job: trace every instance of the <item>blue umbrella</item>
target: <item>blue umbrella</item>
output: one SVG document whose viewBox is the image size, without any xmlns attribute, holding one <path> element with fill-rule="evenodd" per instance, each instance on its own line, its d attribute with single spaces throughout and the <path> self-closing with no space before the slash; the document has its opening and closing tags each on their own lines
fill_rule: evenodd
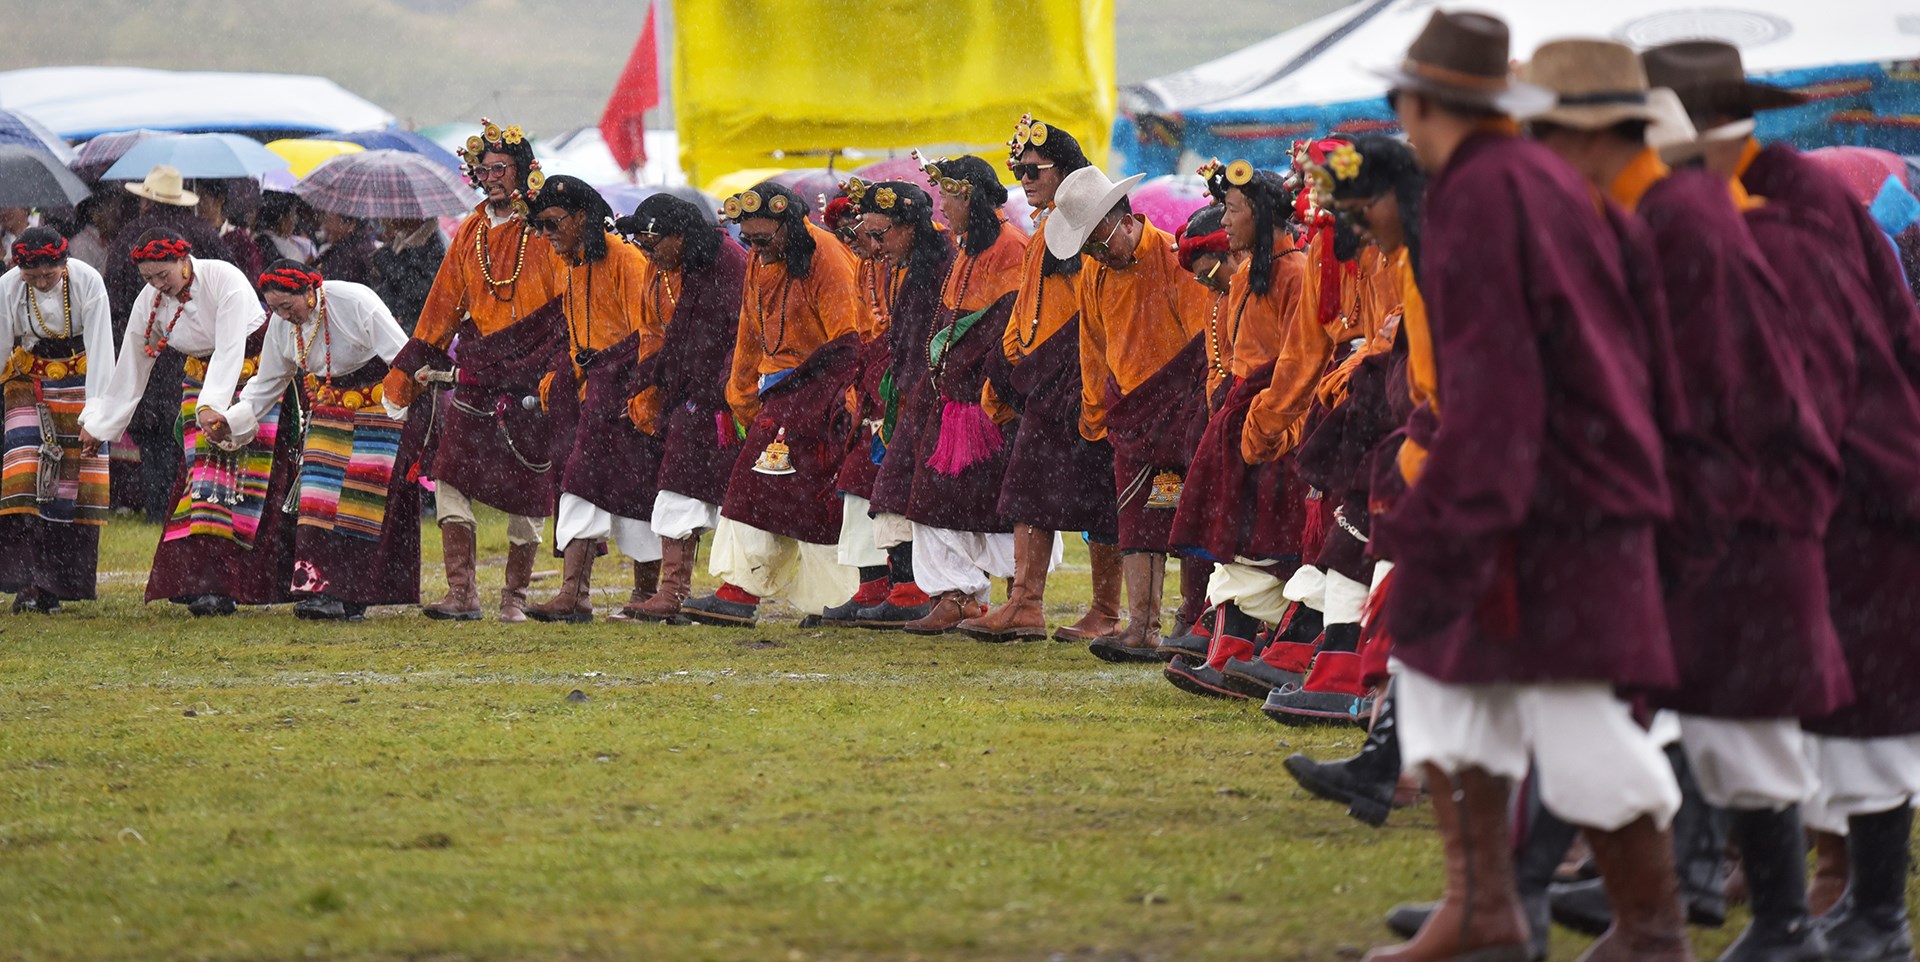
<svg viewBox="0 0 1920 962">
<path fill-rule="evenodd" d="M 198 179 L 218 179 L 260 176 L 272 172 L 289 170 L 289 163 L 254 140 L 235 134 L 188 134 L 153 137 L 141 141 L 129 149 L 102 176 L 102 180 L 141 180 L 155 166 L 163 164 L 177 168 L 184 177 Z"/>
<path fill-rule="evenodd" d="M 0 110 L 0 144 L 15 144 L 37 149 L 51 154 L 64 165 L 74 158 L 74 149 L 62 138 L 28 115 L 13 110 Z"/>
<path fill-rule="evenodd" d="M 391 126 L 387 129 L 331 133 L 316 136 L 320 138 L 359 144 L 370 151 L 380 149 L 398 150 L 422 155 L 457 173 L 465 174 L 462 167 L 455 155 L 433 141 L 413 131 Z"/>
</svg>

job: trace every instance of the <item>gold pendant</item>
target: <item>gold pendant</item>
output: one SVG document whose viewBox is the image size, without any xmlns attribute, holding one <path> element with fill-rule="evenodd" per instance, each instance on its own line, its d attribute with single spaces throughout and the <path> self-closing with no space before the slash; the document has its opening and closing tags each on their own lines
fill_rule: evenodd
<svg viewBox="0 0 1920 962">
<path fill-rule="evenodd" d="M 1177 507 L 1183 488 L 1183 479 L 1178 473 L 1171 471 L 1161 471 L 1155 475 L 1152 484 L 1152 490 L 1145 503 L 1145 507 L 1157 509 L 1169 509 Z"/>
<path fill-rule="evenodd" d="M 792 465 L 790 447 L 784 442 L 785 428 L 781 428 L 774 440 L 767 445 L 758 457 L 752 470 L 761 474 L 777 476 L 795 474 L 796 470 Z"/>
</svg>

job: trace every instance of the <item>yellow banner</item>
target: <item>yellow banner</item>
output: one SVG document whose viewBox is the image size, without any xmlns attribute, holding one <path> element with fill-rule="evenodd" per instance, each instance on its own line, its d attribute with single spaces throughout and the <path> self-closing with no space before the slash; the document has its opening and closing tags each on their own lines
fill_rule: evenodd
<svg viewBox="0 0 1920 962">
<path fill-rule="evenodd" d="M 870 159 L 916 146 L 937 154 L 977 153 L 1000 162 L 1014 125 L 1023 112 L 1073 133 L 1095 164 L 1104 163 L 1116 104 L 1112 0 L 951 0 L 935 4 L 895 0 L 675 0 L 673 93 L 683 167 L 692 183 L 704 186 L 738 169 L 822 167 L 835 152 L 865 151 Z M 852 170 L 867 159 L 836 159 L 835 168 Z"/>
</svg>

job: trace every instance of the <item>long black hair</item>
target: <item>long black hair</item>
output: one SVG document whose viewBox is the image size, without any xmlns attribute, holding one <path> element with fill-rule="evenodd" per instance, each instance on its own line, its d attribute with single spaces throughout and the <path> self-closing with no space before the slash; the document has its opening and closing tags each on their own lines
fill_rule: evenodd
<svg viewBox="0 0 1920 962">
<path fill-rule="evenodd" d="M 1256 296 L 1266 296 L 1271 288 L 1274 256 L 1274 233 L 1285 226 L 1293 214 L 1294 196 L 1286 187 L 1282 176 L 1269 171 L 1255 169 L 1247 183 L 1233 185 L 1228 189 L 1240 191 L 1253 209 L 1255 221 L 1248 282 L 1251 293 Z"/>
<path fill-rule="evenodd" d="M 1385 135 L 1369 134 L 1355 137 L 1351 143 L 1361 158 L 1361 163 L 1350 178 L 1334 178 L 1333 197 L 1338 200 L 1369 199 L 1390 191 L 1395 197 L 1403 234 L 1411 263 L 1417 274 L 1421 255 L 1421 216 L 1427 180 L 1410 147 L 1399 139 Z"/>
<path fill-rule="evenodd" d="M 642 200 L 631 217 L 619 219 L 618 229 L 627 234 L 650 233 L 665 236 L 677 236 L 683 239 L 683 263 L 693 271 L 703 271 L 711 267 L 718 254 L 722 232 L 706 220 L 695 205 L 683 199 L 663 192 L 650 195 Z"/>
<path fill-rule="evenodd" d="M 579 178 L 567 175 L 546 177 L 544 184 L 528 201 L 529 212 L 536 216 L 542 211 L 557 208 L 569 213 L 584 212 L 586 217 L 582 225 L 582 240 L 581 263 L 598 263 L 608 256 L 606 232 L 611 225 L 612 213 L 611 208 L 597 190 Z"/>
<path fill-rule="evenodd" d="M 1000 209 L 1008 200 L 1008 192 L 988 162 L 975 156 L 965 155 L 938 162 L 940 177 L 963 181 L 970 185 L 967 203 L 967 229 L 959 244 L 969 255 L 978 255 L 988 249 L 999 238 L 1001 221 Z"/>
<path fill-rule="evenodd" d="M 1054 164 L 1057 175 L 1063 179 L 1075 171 L 1092 165 L 1075 137 L 1063 129 L 1048 124 L 1045 142 L 1040 144 L 1028 143 L 1014 152 L 1014 162 L 1018 162 L 1018 156 L 1027 149 L 1032 149 Z M 1072 275 L 1081 268 L 1081 259 L 1078 255 L 1062 259 L 1047 252 L 1043 255 L 1042 276 Z"/>
<path fill-rule="evenodd" d="M 787 227 L 787 238 L 784 260 L 787 275 L 795 279 L 804 279 L 810 275 L 812 259 L 816 249 L 816 243 L 808 228 L 807 215 L 811 209 L 799 195 L 783 185 L 767 179 L 751 189 L 761 199 L 758 209 L 751 212 L 742 211 L 736 219 L 738 223 L 753 218 L 763 218 L 777 221 Z M 775 196 L 784 197 L 783 210 L 775 211 L 773 201 Z"/>
<path fill-rule="evenodd" d="M 935 284 L 940 282 L 939 271 L 951 248 L 950 241 L 934 226 L 932 197 L 921 188 L 903 181 L 884 181 L 868 185 L 860 204 L 862 213 L 887 217 L 895 227 L 908 227 L 913 230 L 914 238 L 908 257 L 908 276 L 911 281 Z"/>
</svg>

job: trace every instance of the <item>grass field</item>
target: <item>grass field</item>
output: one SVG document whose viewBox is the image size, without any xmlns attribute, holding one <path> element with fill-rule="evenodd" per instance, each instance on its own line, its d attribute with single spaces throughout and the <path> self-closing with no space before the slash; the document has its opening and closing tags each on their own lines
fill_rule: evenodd
<svg viewBox="0 0 1920 962">
<path fill-rule="evenodd" d="M 207 621 L 137 599 L 157 529 L 119 522 L 103 545 L 104 597 L 55 617 L 0 615 L 0 959 L 763 960 L 1318 960 L 1351 958 L 1390 939 L 1376 920 L 1389 905 L 1438 891 L 1437 844 L 1426 809 L 1397 813 L 1387 829 L 1372 832 L 1296 789 L 1278 764 L 1291 751 L 1346 755 L 1357 731 L 1280 729 L 1245 704 L 1201 700 L 1174 690 L 1151 668 L 1105 665 L 1074 645 L 1000 646 L 896 634 L 798 630 L 789 611 L 756 630 L 442 623 L 383 608 L 362 625 L 313 625 L 280 610 Z M 1083 549 L 1053 581 L 1057 617 L 1087 595 Z M 629 583 L 625 564 L 600 562 L 603 614 Z M 1573 959 L 1585 941 L 1560 931 L 1554 958 Z M 551 592 L 556 562 L 545 558 L 536 598 Z M 1726 932 L 1701 934 L 1702 952 L 1717 952 Z M 438 559 L 429 558 L 429 592 L 438 594 Z M 491 602 L 498 567 L 481 574 Z"/>
</svg>

